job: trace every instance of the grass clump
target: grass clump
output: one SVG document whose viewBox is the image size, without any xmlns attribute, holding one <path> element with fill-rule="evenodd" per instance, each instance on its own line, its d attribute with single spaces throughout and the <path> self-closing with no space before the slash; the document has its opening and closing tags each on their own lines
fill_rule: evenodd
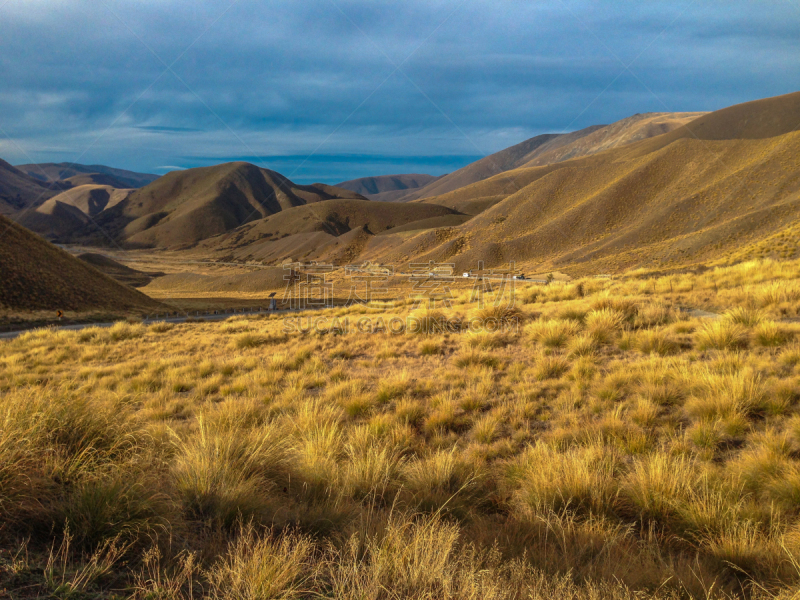
<svg viewBox="0 0 800 600">
<path fill-rule="evenodd" d="M 749 344 L 749 335 L 744 326 L 734 322 L 720 319 L 705 323 L 701 326 L 695 335 L 697 343 L 699 349 L 704 350 L 710 349 L 723 350 L 734 350 L 746 348 Z"/>
<path fill-rule="evenodd" d="M 438 512 L 461 514 L 469 508 L 470 502 L 476 500 L 481 476 L 475 466 L 451 450 L 447 451 L 442 450 L 434 452 L 418 460 L 408 462 L 403 469 L 403 478 L 405 490 L 409 493 L 416 510 L 433 513 Z"/>
<path fill-rule="evenodd" d="M 529 336 L 543 346 L 549 348 L 563 348 L 568 342 L 568 341 L 580 331 L 581 327 L 580 323 L 573 320 L 539 320 L 527 326 L 526 330 Z"/>
<path fill-rule="evenodd" d="M 625 322 L 626 316 L 624 312 L 611 308 L 601 308 L 589 312 L 586 317 L 586 331 L 600 344 L 605 344 L 611 342 L 622 328 Z"/>
<path fill-rule="evenodd" d="M 757 326 L 767 317 L 762 310 L 745 307 L 735 307 L 725 312 L 723 317 L 726 321 L 744 326 L 750 328 Z"/>
<path fill-rule="evenodd" d="M 440 355 L 444 353 L 444 348 L 441 342 L 433 340 L 425 340 L 418 345 L 417 350 L 421 356 L 429 356 Z"/>
<path fill-rule="evenodd" d="M 603 513 L 611 510 L 616 492 L 615 472 L 618 467 L 615 454 L 603 446 L 577 447 L 562 452 L 551 446 L 540 443 L 528 448 L 510 468 L 509 476 L 512 486 L 516 489 L 515 500 L 517 507 L 526 515 L 539 515 L 566 510 Z"/>
<path fill-rule="evenodd" d="M 570 369 L 570 363 L 564 358 L 560 356 L 541 356 L 538 360 L 534 369 L 534 376 L 539 380 L 555 379 L 560 377 Z"/>
<path fill-rule="evenodd" d="M 635 462 L 625 478 L 622 487 L 622 495 L 639 514 L 640 518 L 653 520 L 663 524 L 668 523 L 673 515 L 677 502 L 687 497 L 691 490 L 695 469 L 693 462 L 683 457 L 672 457 L 665 454 L 657 453 L 643 457 Z"/>
<path fill-rule="evenodd" d="M 660 356 L 666 356 L 674 354 L 678 352 L 679 348 L 678 344 L 672 339 L 667 331 L 663 329 L 655 329 L 653 330 L 647 330 L 639 332 L 636 336 L 636 348 L 641 352 L 645 354 L 656 354 Z"/>
<path fill-rule="evenodd" d="M 515 330 L 524 324 L 526 320 L 526 314 L 515 306 L 501 305 L 491 305 L 475 309 L 470 315 L 469 324 L 472 331 L 485 331 L 490 332 Z"/>
<path fill-rule="evenodd" d="M 285 439 L 275 427 L 268 426 L 258 430 L 244 431 L 235 425 L 215 425 L 201 418 L 198 423 L 198 434 L 187 440 L 176 440 L 177 454 L 172 471 L 176 490 L 181 500 L 181 506 L 190 519 L 209 520 L 224 527 L 231 527 L 241 518 L 258 518 L 270 516 L 270 511 L 277 508 L 270 500 L 269 493 L 282 479 L 284 463 L 288 452 Z"/>
<path fill-rule="evenodd" d="M 764 409 L 767 398 L 767 392 L 759 376 L 744 372 L 721 374 L 707 371 L 698 373 L 698 382 L 696 394 L 688 400 L 685 407 L 690 414 L 702 418 L 734 418 L 739 416 L 750 417 L 758 413 Z"/>
<path fill-rule="evenodd" d="M 493 332 L 493 333 L 481 331 L 471 331 L 466 337 L 465 342 L 469 347 L 484 350 L 490 350 L 507 346 L 511 341 L 510 336 L 504 332 Z"/>
<path fill-rule="evenodd" d="M 234 341 L 234 344 L 237 349 L 248 349 L 266 345 L 270 343 L 270 338 L 266 335 L 255 333 L 244 333 L 237 336 Z"/>
<path fill-rule="evenodd" d="M 453 358 L 453 364 L 459 368 L 478 367 L 482 367 L 497 368 L 501 362 L 497 358 L 491 354 L 474 350 L 471 350 L 462 352 Z"/>
<path fill-rule="evenodd" d="M 596 339 L 590 335 L 586 334 L 582 334 L 572 339 L 567 348 L 569 357 L 586 357 L 593 356 L 598 351 L 598 345 Z"/>
<path fill-rule="evenodd" d="M 753 334 L 754 340 L 759 346 L 766 347 L 778 347 L 789 341 L 790 336 L 788 332 L 772 321 L 764 320 L 756 326 Z"/>
<path fill-rule="evenodd" d="M 310 538 L 296 533 L 287 533 L 278 537 L 268 530 L 260 532 L 251 524 L 241 526 L 236 539 L 229 544 L 226 554 L 211 567 L 208 574 L 211 598 L 271 598 L 283 600 L 290 600 L 303 597 L 308 593 L 315 570 L 313 558 L 315 547 Z"/>
</svg>

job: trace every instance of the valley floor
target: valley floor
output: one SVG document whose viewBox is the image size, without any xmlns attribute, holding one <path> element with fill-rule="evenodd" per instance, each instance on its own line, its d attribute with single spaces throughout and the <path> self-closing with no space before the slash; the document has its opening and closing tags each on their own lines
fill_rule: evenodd
<svg viewBox="0 0 800 600">
<path fill-rule="evenodd" d="M 800 590 L 800 324 L 800 261 L 757 261 L 693 274 L 630 273 L 617 279 L 588 278 L 541 285 L 518 283 L 514 295 L 496 290 L 474 298 L 470 285 L 455 289 L 450 308 L 418 308 L 403 300 L 320 310 L 312 317 L 236 316 L 222 322 L 134 323 L 76 331 L 37 330 L 0 345 L 0 590 L 11 597 L 120 598 L 706 598 L 793 598 Z"/>
</svg>

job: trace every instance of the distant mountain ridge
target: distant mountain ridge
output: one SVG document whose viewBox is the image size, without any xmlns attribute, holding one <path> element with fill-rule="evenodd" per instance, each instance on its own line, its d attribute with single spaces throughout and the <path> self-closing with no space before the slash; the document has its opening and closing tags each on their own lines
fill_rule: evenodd
<svg viewBox="0 0 800 600">
<path fill-rule="evenodd" d="M 99 178 L 89 181 L 83 179 L 73 185 L 80 185 L 88 183 L 92 183 L 122 188 L 139 188 L 149 184 L 158 179 L 159 175 L 134 172 L 128 170 L 110 167 L 103 165 L 87 165 L 64 163 L 45 163 L 17 165 L 16 168 L 34 179 L 46 182 L 67 180 L 93 174 L 104 175 L 114 179 L 114 184 L 108 179 Z"/>
<path fill-rule="evenodd" d="M 36 202 L 40 203 L 59 193 L 70 185 L 59 182 L 43 182 L 32 178 L 23 172 L 4 161 L 0 159 L 0 214 L 12 215 L 27 208 Z"/>
<path fill-rule="evenodd" d="M 392 201 L 406 194 L 408 190 L 417 189 L 425 186 L 442 177 L 423 174 L 400 174 L 398 175 L 388 175 L 360 178 L 336 184 L 336 186 L 356 192 L 371 200 L 382 201 Z"/>
<path fill-rule="evenodd" d="M 15 167 L 0 159 L 0 214 L 11 216 L 39 208 L 51 198 L 67 190 L 72 190 L 85 185 L 103 186 L 120 189 L 137 188 L 148 184 L 157 179 L 157 175 L 144 174 L 98 165 L 72 165 L 65 163 L 26 164 Z"/>
</svg>

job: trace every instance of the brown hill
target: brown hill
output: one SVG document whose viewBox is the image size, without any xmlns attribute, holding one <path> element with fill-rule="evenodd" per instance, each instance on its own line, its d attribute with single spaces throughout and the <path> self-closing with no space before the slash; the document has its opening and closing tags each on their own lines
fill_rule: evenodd
<svg viewBox="0 0 800 600">
<path fill-rule="evenodd" d="M 35 210 L 25 212 L 20 218 L 20 223 L 30 229 L 55 241 L 69 241 L 73 232 L 82 228 L 91 226 L 92 219 L 103 211 L 121 203 L 133 190 L 117 189 L 108 186 L 92 185 L 83 185 L 63 192 L 49 199 Z"/>
<path fill-rule="evenodd" d="M 158 179 L 159 175 L 141 173 L 99 165 L 85 165 L 66 163 L 41 163 L 39 164 L 28 164 L 18 165 L 17 169 L 38 180 L 48 182 L 62 181 L 86 175 L 97 177 L 92 183 L 122 188 L 139 188 L 149 184 Z M 101 174 L 115 178 L 115 183 L 100 180 Z M 82 185 L 91 182 L 80 180 L 73 185 Z"/>
<path fill-rule="evenodd" d="M 418 220 L 386 230 L 377 235 L 389 235 L 397 233 L 449 227 L 454 227 L 463 224 L 472 218 L 472 215 L 462 214 L 449 214 L 420 220 Z"/>
<path fill-rule="evenodd" d="M 74 205 L 51 198 L 35 210 L 24 211 L 18 218 L 19 223 L 29 229 L 55 242 L 67 241 L 71 232 L 78 230 L 88 225 L 91 221 L 88 215 Z"/>
<path fill-rule="evenodd" d="M 290 208 L 336 198 L 364 199 L 359 195 L 350 191 L 322 184 L 306 186 L 295 184 L 280 174 L 245 163 L 238 162 L 169 173 L 146 187 L 135 191 L 116 206 L 103 212 L 97 220 L 101 228 L 117 238 L 120 243 L 138 247 L 186 247 L 208 238 L 231 230 L 247 222 L 264 218 Z M 77 235 L 95 235 L 91 228 Z"/>
<path fill-rule="evenodd" d="M 800 92 L 753 101 L 725 108 L 702 116 L 667 134 L 653 139 L 639 147 L 639 153 L 646 153 L 655 151 L 681 139 L 693 139 L 709 141 L 722 140 L 756 140 L 770 138 L 796 131 L 800 128 Z"/>
<path fill-rule="evenodd" d="M 519 167 L 505 177 L 501 175 L 433 197 L 423 199 L 428 203 L 442 204 L 466 214 L 476 215 L 493 206 L 540 176 L 541 172 L 524 172 L 524 168 L 553 165 L 575 158 L 590 156 L 617 147 L 625 146 L 646 139 L 653 138 L 653 145 L 642 147 L 653 149 L 666 142 L 662 133 L 683 131 L 688 135 L 685 125 L 707 114 L 697 113 L 650 113 L 636 115 L 607 126 L 560 136 L 542 145 L 532 152 L 518 159 Z"/>
<path fill-rule="evenodd" d="M 425 186 L 441 178 L 424 174 L 402 174 L 400 175 L 388 175 L 362 178 L 351 180 L 336 184 L 339 187 L 356 192 L 372 200 L 383 201 L 390 201 L 407 193 L 408 190 L 417 189 Z"/>
<path fill-rule="evenodd" d="M 105 185 L 90 185 L 79 186 L 61 193 L 43 204 L 39 209 L 43 209 L 47 206 L 59 202 L 78 208 L 81 212 L 90 216 L 94 216 L 105 210 L 118 204 L 128 197 L 133 190 L 129 189 L 119 189 Z"/>
<path fill-rule="evenodd" d="M 403 200 L 423 199 L 440 195 L 463 187 L 517 167 L 527 162 L 529 156 L 542 146 L 561 137 L 557 134 L 544 134 L 527 140 L 481 159 L 441 178 L 409 194 Z"/>
<path fill-rule="evenodd" d="M 355 228 L 364 227 L 373 234 L 401 225 L 438 216 L 456 214 L 453 210 L 446 207 L 421 203 L 411 205 L 403 203 L 377 203 L 366 200 L 331 200 L 310 205 L 288 209 L 265 219 L 250 223 L 223 237 L 230 239 L 262 239 L 266 237 L 278 237 L 300 233 L 307 233 L 321 231 L 334 235 L 341 235 Z"/>
<path fill-rule="evenodd" d="M 535 137 L 475 162 L 403 197 L 402 200 L 425 200 L 451 192 L 501 173 L 526 166 L 539 166 L 590 155 L 618 146 L 624 145 L 671 131 L 705 113 L 648 113 L 635 115 L 609 125 L 598 125 L 567 134 L 547 134 Z M 454 208 L 470 214 L 476 214 L 494 203 L 487 195 L 483 203 Z M 501 194 L 508 194 L 517 191 L 513 180 L 509 179 Z"/>
<path fill-rule="evenodd" d="M 143 294 L 121 284 L 22 227 L 0 215 L 0 271 L 2 278 L 0 289 L 0 306 L 6 309 L 27 311 L 40 310 L 64 310 L 83 311 L 94 310 L 125 311 L 158 307 L 157 303 Z"/>
<path fill-rule="evenodd" d="M 0 159 L 0 214 L 12 215 L 33 205 L 44 201 L 60 192 L 66 186 L 61 184 L 47 184 L 30 177 L 23 172 Z"/>
<path fill-rule="evenodd" d="M 664 135 L 551 165 L 516 169 L 429 201 L 450 206 L 472 199 L 503 196 L 497 203 L 463 225 L 409 236 L 378 236 L 365 248 L 364 257 L 389 262 L 406 259 L 456 262 L 459 269 L 474 267 L 482 260 L 489 267 L 514 261 L 538 268 L 571 269 L 576 272 L 601 272 L 646 265 L 679 264 L 723 258 L 744 246 L 773 235 L 800 217 L 800 132 L 794 131 L 800 122 L 800 93 L 740 105 L 705 115 Z M 517 191 L 507 194 L 510 179 Z"/>
<path fill-rule="evenodd" d="M 421 203 L 382 203 L 365 200 L 332 200 L 291 208 L 260 220 L 248 223 L 230 232 L 207 240 L 201 244 L 202 248 L 239 259 L 252 258 L 271 262 L 288 258 L 320 259 L 327 257 L 334 260 L 333 254 L 353 254 L 354 243 L 360 248 L 365 245 L 365 237 L 402 225 L 448 215 L 458 215 L 455 211 L 446 207 Z"/>
<path fill-rule="evenodd" d="M 589 133 L 570 140 L 566 139 L 570 134 L 561 137 L 527 158 L 520 166 L 530 167 L 551 164 L 598 153 L 611 148 L 622 146 L 670 132 L 707 113 L 700 112 L 689 112 L 687 113 L 654 113 L 638 114 L 592 131 Z"/>
</svg>

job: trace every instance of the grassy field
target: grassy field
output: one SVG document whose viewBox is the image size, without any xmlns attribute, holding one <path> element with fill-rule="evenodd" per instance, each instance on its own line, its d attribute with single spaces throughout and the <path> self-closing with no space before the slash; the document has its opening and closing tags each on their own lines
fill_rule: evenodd
<svg viewBox="0 0 800 600">
<path fill-rule="evenodd" d="M 451 308 L 426 310 L 401 302 L 334 308 L 288 323 L 279 315 L 148 326 L 128 322 L 75 332 L 39 330 L 0 345 L 0 591 L 11 597 L 112 598 L 570 598 L 793 598 L 800 590 L 800 328 L 800 261 L 759 261 L 692 274 L 631 273 L 624 277 L 517 286 L 515 299 L 488 294 L 482 307 L 466 289 L 458 291 Z M 359 332 L 358 322 L 372 324 L 372 333 Z"/>
</svg>

